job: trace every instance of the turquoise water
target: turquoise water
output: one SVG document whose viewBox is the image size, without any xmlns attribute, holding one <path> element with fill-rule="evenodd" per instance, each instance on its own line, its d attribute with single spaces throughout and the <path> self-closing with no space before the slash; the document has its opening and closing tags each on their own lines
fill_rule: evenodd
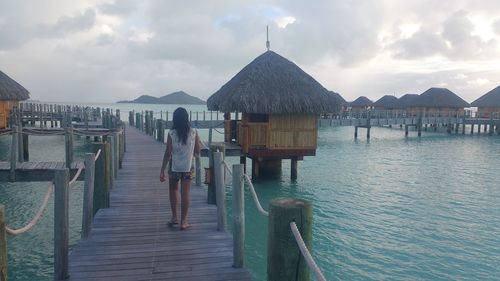
<svg viewBox="0 0 500 281">
<path fill-rule="evenodd" d="M 266 209 L 271 199 L 277 197 L 295 197 L 311 200 L 314 210 L 313 239 L 313 255 L 328 280 L 500 280 L 500 160 L 499 154 L 500 136 L 452 135 L 427 132 L 419 140 L 412 131 L 409 138 L 404 138 L 404 131 L 397 129 L 373 128 L 370 142 L 363 138 L 353 140 L 353 127 L 326 127 L 319 130 L 317 157 L 305 157 L 299 164 L 299 179 L 295 182 L 290 181 L 289 161 L 283 162 L 283 174 L 279 180 L 254 183 L 257 193 Z M 52 268 L 53 206 L 51 202 L 41 221 L 30 233 L 9 239 L 9 280 L 51 280 Z M 14 184 L 0 183 L 0 204 L 6 204 L 10 226 L 21 226 L 33 216 L 46 189 L 46 183 Z M 248 191 L 246 195 L 246 264 L 256 280 L 265 280 L 267 221 L 257 211 Z M 30 142 L 32 149 L 31 158 L 36 161 L 44 159 L 63 160 L 63 137 L 31 137 Z M 76 186 L 71 193 L 71 242 L 75 242 L 79 236 L 81 212 L 81 186 Z M 131 108 L 159 111 L 174 110 L 175 106 L 170 107 L 126 104 Z M 8 160 L 8 138 L 0 137 L 0 160 Z M 82 138 L 77 148 L 80 157 L 87 148 Z M 127 118 L 126 109 L 122 107 L 122 120 Z M 187 108 L 203 112 L 202 106 Z M 222 139 L 221 135 L 214 133 L 214 140 Z M 204 130 L 200 133 L 205 140 L 208 133 Z M 237 163 L 237 158 L 229 158 L 230 162 Z"/>
</svg>

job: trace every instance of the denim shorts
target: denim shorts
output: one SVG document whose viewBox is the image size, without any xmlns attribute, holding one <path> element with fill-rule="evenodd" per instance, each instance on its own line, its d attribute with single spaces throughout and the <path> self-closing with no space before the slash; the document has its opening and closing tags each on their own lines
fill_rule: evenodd
<svg viewBox="0 0 500 281">
<path fill-rule="evenodd" d="M 173 172 L 170 164 L 169 163 L 168 176 L 169 174 L 169 179 L 178 182 L 176 181 L 183 180 L 193 180 L 194 178 L 194 168 L 195 167 L 191 166 L 191 170 L 188 172 Z"/>
</svg>

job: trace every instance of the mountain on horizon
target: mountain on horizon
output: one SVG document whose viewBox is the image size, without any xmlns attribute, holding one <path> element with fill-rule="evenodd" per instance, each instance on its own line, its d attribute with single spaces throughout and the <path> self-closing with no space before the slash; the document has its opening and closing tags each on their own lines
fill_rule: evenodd
<svg viewBox="0 0 500 281">
<path fill-rule="evenodd" d="M 202 105 L 206 104 L 206 102 L 196 97 L 192 96 L 188 94 L 183 91 L 179 91 L 160 97 L 155 97 L 148 95 L 142 95 L 135 99 L 131 101 L 119 101 L 116 103 L 131 103 L 152 104 L 185 104 L 198 105 Z"/>
</svg>

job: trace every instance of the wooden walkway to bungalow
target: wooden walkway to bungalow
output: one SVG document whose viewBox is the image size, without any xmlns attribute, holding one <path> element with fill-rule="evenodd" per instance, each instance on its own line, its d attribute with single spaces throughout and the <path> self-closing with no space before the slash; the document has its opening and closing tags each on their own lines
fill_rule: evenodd
<svg viewBox="0 0 500 281">
<path fill-rule="evenodd" d="M 99 210 L 95 217 L 90 238 L 81 240 L 73 247 L 69 259 L 69 268 L 70 280 L 248 280 L 252 279 L 246 269 L 237 269 L 232 267 L 233 258 L 232 239 L 230 234 L 216 231 L 216 205 L 208 205 L 206 188 L 193 186 L 191 192 L 191 204 L 189 214 L 189 220 L 192 227 L 182 232 L 177 228 L 168 228 L 167 221 L 170 217 L 167 183 L 159 183 L 159 172 L 165 146 L 148 136 L 143 134 L 130 126 L 127 130 L 127 151 L 117 180 L 110 196 L 110 208 Z"/>
</svg>

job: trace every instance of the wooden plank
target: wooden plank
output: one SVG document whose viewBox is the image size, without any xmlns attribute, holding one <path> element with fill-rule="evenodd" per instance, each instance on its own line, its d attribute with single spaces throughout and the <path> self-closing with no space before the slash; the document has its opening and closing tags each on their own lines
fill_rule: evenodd
<svg viewBox="0 0 500 281">
<path fill-rule="evenodd" d="M 81 240 L 73 247 L 69 260 L 70 280 L 251 280 L 250 274 L 244 269 L 232 268 L 232 240 L 228 232 L 217 232 L 216 207 L 206 204 L 206 189 L 199 186 L 193 186 L 191 190 L 191 203 L 188 217 L 192 227 L 185 231 L 180 231 L 178 227 L 170 228 L 166 225 L 170 215 L 167 183 L 159 183 L 159 166 L 162 160 L 164 146 L 132 127 L 127 128 L 127 152 L 124 157 L 123 165 L 110 196 L 110 208 L 99 210 L 95 216 L 89 238 Z"/>
</svg>

